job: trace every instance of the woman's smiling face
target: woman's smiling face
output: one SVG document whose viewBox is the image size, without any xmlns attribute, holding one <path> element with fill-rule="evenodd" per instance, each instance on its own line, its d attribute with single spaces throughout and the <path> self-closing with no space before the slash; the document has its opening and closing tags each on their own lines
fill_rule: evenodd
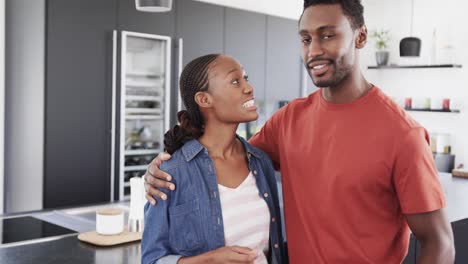
<svg viewBox="0 0 468 264">
<path fill-rule="evenodd" d="M 248 77 L 240 63 L 230 56 L 222 55 L 210 64 L 208 72 L 209 87 L 207 92 L 211 95 L 211 109 L 217 120 L 227 123 L 237 123 L 255 121 L 258 117 L 257 108 L 254 101 L 253 88 L 248 81 Z"/>
</svg>

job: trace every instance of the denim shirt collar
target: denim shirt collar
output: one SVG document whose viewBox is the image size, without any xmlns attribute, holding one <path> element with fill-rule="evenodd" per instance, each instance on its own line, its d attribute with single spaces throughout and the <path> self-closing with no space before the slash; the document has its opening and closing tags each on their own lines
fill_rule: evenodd
<svg viewBox="0 0 468 264">
<path fill-rule="evenodd" d="M 202 150 L 206 149 L 197 139 L 193 139 L 188 141 L 183 145 L 181 149 L 184 156 L 187 162 L 191 161 L 194 157 L 198 155 Z M 256 157 L 257 158 L 261 158 L 262 156 L 260 152 L 259 152 L 246 142 L 246 140 L 241 137 L 237 135 L 236 136 L 242 143 L 248 155 L 250 154 Z"/>
</svg>

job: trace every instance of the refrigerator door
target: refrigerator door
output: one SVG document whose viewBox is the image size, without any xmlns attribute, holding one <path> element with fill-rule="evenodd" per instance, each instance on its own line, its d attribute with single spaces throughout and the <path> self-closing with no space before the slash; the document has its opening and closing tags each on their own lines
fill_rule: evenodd
<svg viewBox="0 0 468 264">
<path fill-rule="evenodd" d="M 130 198 L 130 177 L 141 177 L 145 172 L 148 164 L 163 148 L 163 142 L 164 132 L 169 129 L 170 120 L 171 54 L 171 37 L 134 32 L 122 31 L 121 40 L 120 91 L 120 121 L 119 200 L 125 200 Z"/>
</svg>

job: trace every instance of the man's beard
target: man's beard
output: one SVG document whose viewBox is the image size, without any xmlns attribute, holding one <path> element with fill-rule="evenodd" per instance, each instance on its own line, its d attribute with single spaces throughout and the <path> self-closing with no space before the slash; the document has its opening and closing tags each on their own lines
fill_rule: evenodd
<svg viewBox="0 0 468 264">
<path fill-rule="evenodd" d="M 346 65 L 343 63 L 338 63 L 338 65 L 335 61 L 331 61 L 330 66 L 331 67 L 332 65 L 335 70 L 335 71 L 332 76 L 332 77 L 327 80 L 315 80 L 311 72 L 311 69 L 306 65 L 307 70 L 308 68 L 308 73 L 312 81 L 316 87 L 323 88 L 332 88 L 339 85 L 350 73 L 352 68 L 350 65 Z"/>
</svg>

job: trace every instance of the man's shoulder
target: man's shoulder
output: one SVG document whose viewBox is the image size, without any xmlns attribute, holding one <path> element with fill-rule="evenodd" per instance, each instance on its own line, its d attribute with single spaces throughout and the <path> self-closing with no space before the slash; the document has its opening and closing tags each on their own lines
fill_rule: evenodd
<svg viewBox="0 0 468 264">
<path fill-rule="evenodd" d="M 381 115 L 381 119 L 385 121 L 390 126 L 396 129 L 400 129 L 403 131 L 407 131 L 413 128 L 422 127 L 414 118 L 409 115 L 409 113 L 396 103 L 394 99 L 385 94 L 382 90 L 378 89 L 375 95 L 376 101 L 377 103 L 372 111 L 376 114 Z"/>
</svg>

